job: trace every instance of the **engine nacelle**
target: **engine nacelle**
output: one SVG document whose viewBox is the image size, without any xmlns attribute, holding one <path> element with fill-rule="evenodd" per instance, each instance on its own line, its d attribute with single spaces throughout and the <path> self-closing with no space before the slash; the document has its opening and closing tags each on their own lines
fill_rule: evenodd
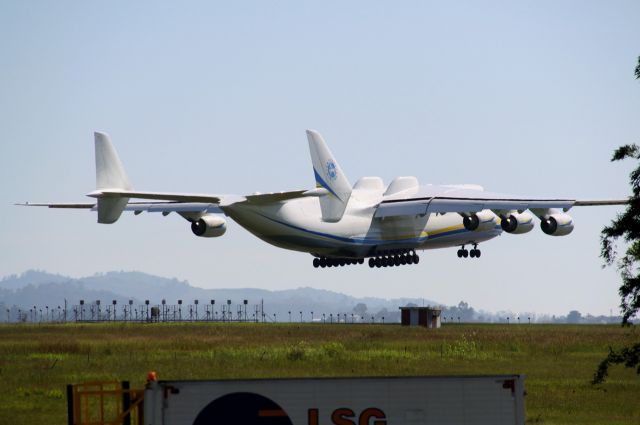
<svg viewBox="0 0 640 425">
<path fill-rule="evenodd" d="M 482 210 L 482 211 L 468 215 L 464 216 L 463 220 L 463 224 L 466 230 L 475 231 L 479 232 L 486 231 L 493 229 L 497 224 L 497 217 L 492 211 L 488 210 Z"/>
<path fill-rule="evenodd" d="M 202 237 L 218 237 L 223 235 L 226 231 L 226 221 L 220 216 L 212 214 L 206 214 L 197 220 L 192 222 L 191 227 L 192 232 L 197 236 Z"/>
<path fill-rule="evenodd" d="M 541 217 L 541 221 L 540 226 L 543 232 L 548 235 L 557 236 L 562 236 L 570 234 L 573 230 L 573 221 L 571 216 L 565 213 L 555 213 Z"/>
<path fill-rule="evenodd" d="M 534 220 L 533 215 L 527 212 L 519 213 L 515 211 L 507 215 L 501 217 L 501 227 L 505 232 L 513 234 L 521 234 L 526 233 L 532 230 L 534 226 Z"/>
</svg>

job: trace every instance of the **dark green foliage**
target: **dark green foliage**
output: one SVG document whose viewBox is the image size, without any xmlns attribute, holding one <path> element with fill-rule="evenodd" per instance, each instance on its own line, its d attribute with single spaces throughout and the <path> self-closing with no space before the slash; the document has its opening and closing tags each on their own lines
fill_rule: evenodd
<svg viewBox="0 0 640 425">
<path fill-rule="evenodd" d="M 630 325 L 630 319 L 634 317 L 640 309 L 640 164 L 630 173 L 630 184 L 632 191 L 626 210 L 601 231 L 601 254 L 607 265 L 611 265 L 617 260 L 617 266 L 622 278 L 622 283 L 619 289 L 619 294 L 621 298 L 622 320 L 622 325 Z M 600 364 L 592 380 L 594 384 L 603 382 L 608 374 L 610 364 L 623 364 L 627 367 L 636 369 L 640 375 L 640 342 L 616 351 L 611 348 L 609 354 Z M 612 161 L 617 161 L 629 158 L 640 160 L 640 148 L 634 144 L 620 146 L 613 154 Z M 628 245 L 626 253 L 618 258 L 613 245 L 621 237 Z M 640 56 L 635 71 L 636 79 L 640 79 Z"/>
<path fill-rule="evenodd" d="M 630 173 L 630 182 L 632 193 L 626 210 L 622 213 L 608 226 L 603 229 L 601 235 L 601 254 L 607 265 L 613 264 L 618 257 L 613 245 L 619 237 L 630 245 L 625 254 L 618 259 L 617 265 L 622 278 L 622 283 L 619 290 L 621 298 L 621 307 L 623 315 L 623 324 L 629 324 L 629 320 L 640 310 L 640 277 L 638 273 L 638 266 L 640 262 L 640 165 Z M 640 159 L 640 149 L 636 144 L 621 146 L 614 153 L 612 161 L 622 160 L 627 158 Z"/>
<path fill-rule="evenodd" d="M 608 355 L 600 364 L 596 372 L 592 381 L 593 384 L 597 384 L 603 382 L 608 375 L 608 369 L 611 364 L 624 364 L 626 367 L 631 368 L 636 367 L 637 374 L 640 374 L 640 342 L 629 347 L 625 347 L 618 351 L 614 351 L 611 347 Z"/>
</svg>

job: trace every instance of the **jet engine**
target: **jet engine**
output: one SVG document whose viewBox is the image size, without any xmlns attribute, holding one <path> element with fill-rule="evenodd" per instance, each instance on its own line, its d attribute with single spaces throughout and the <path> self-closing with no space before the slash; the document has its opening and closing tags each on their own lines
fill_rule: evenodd
<svg viewBox="0 0 640 425">
<path fill-rule="evenodd" d="M 218 237 L 223 235 L 226 231 L 226 221 L 220 216 L 212 214 L 206 214 L 191 223 L 191 230 L 196 236 L 203 237 Z"/>
<path fill-rule="evenodd" d="M 465 215 L 463 219 L 463 224 L 466 230 L 475 231 L 479 232 L 486 231 L 493 229 L 497 224 L 497 217 L 494 213 L 489 210 L 482 210 L 482 211 L 468 215 Z"/>
<path fill-rule="evenodd" d="M 543 232 L 548 235 L 557 236 L 562 236 L 570 234 L 574 228 L 572 218 L 571 216 L 565 213 L 555 213 L 553 214 L 542 216 L 540 226 Z"/>
<path fill-rule="evenodd" d="M 501 226 L 504 231 L 508 233 L 515 234 L 521 234 L 526 233 L 532 230 L 534 226 L 533 216 L 529 212 L 518 213 L 517 211 L 513 211 L 507 215 L 501 217 Z"/>
</svg>

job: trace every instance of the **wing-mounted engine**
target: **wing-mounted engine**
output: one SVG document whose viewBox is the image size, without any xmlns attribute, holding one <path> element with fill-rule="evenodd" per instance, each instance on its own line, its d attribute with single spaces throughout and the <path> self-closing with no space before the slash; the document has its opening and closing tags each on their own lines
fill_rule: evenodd
<svg viewBox="0 0 640 425">
<path fill-rule="evenodd" d="M 574 227 L 572 217 L 565 213 L 553 213 L 541 217 L 540 227 L 545 234 L 553 236 L 564 236 L 569 234 L 572 232 Z"/>
<path fill-rule="evenodd" d="M 497 224 L 497 217 L 492 211 L 488 210 L 483 210 L 476 213 L 468 214 L 463 214 L 463 224 L 466 230 L 475 231 L 481 232 L 490 230 L 494 228 Z"/>
<path fill-rule="evenodd" d="M 198 219 L 191 222 L 191 230 L 196 236 L 203 237 L 218 237 L 223 235 L 226 231 L 226 222 L 224 218 L 214 214 L 205 214 Z"/>
<path fill-rule="evenodd" d="M 508 233 L 515 234 L 521 234 L 526 233 L 532 230 L 534 226 L 534 222 L 533 215 L 527 212 L 520 213 L 516 211 L 512 211 L 505 214 L 500 214 L 501 221 L 500 225 L 503 230 Z"/>
</svg>

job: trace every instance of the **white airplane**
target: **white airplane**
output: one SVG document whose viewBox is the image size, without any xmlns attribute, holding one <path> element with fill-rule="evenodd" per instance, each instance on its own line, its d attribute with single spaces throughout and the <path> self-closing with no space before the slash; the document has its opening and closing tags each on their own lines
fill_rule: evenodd
<svg viewBox="0 0 640 425">
<path fill-rule="evenodd" d="M 512 234 L 524 234 L 534 229 L 534 216 L 539 217 L 541 230 L 548 235 L 565 236 L 573 231 L 573 218 L 566 212 L 574 206 L 617 205 L 627 204 L 627 200 L 580 201 L 567 199 L 539 199 L 509 196 L 488 192 L 478 185 L 419 185 L 416 177 L 396 177 L 386 188 L 380 177 L 363 177 L 352 186 L 319 133 L 308 129 L 307 135 L 316 184 L 314 189 L 250 195 L 245 196 L 137 191 L 131 185 L 116 151 L 107 133 L 95 132 L 96 190 L 86 195 L 98 200 L 90 203 L 18 204 L 28 206 L 46 206 L 52 208 L 73 208 L 98 210 L 98 223 L 110 224 L 116 222 L 124 211 L 132 211 L 137 215 L 143 212 L 177 213 L 190 222 L 193 233 L 200 237 L 220 237 L 226 232 L 225 215 L 264 241 L 281 248 L 310 253 L 314 257 L 312 266 L 324 268 L 364 263 L 367 257 L 369 267 L 387 267 L 419 263 L 417 250 L 458 247 L 457 255 L 461 258 L 482 256 L 477 244 L 499 236 L 503 231 Z M 145 202 L 130 202 L 130 199 L 145 199 Z"/>
</svg>

